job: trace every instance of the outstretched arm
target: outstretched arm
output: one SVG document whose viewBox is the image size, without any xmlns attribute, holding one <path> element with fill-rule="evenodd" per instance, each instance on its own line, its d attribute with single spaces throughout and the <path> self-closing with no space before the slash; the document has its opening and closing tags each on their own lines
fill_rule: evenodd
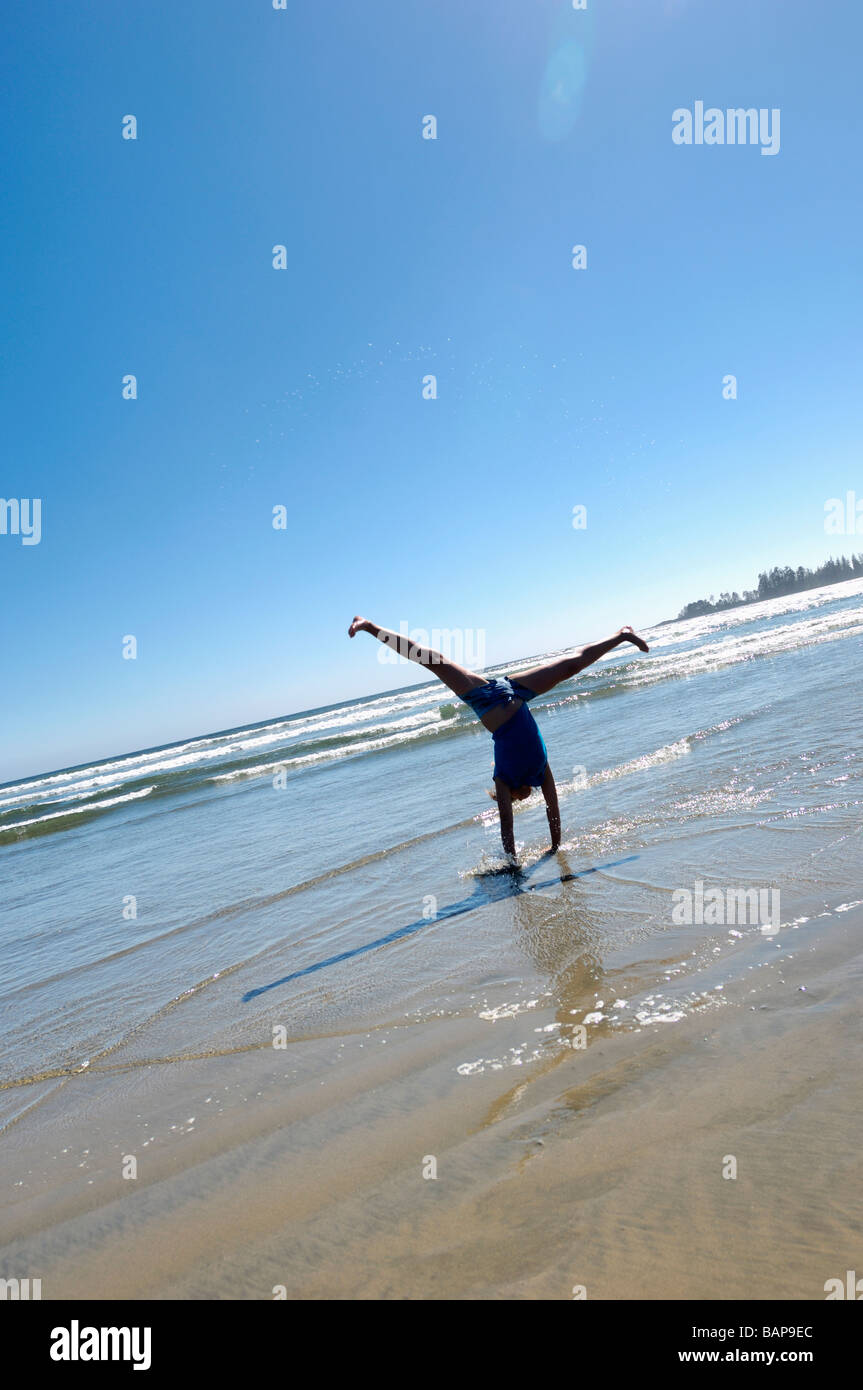
<svg viewBox="0 0 863 1390">
<path fill-rule="evenodd" d="M 547 764 L 541 788 L 545 799 L 551 840 L 551 848 L 553 853 L 559 848 L 561 837 L 561 827 L 559 806 L 555 782 L 550 768 Z"/>
<path fill-rule="evenodd" d="M 513 823 L 512 799 L 510 789 L 506 783 L 496 777 L 495 781 L 496 801 L 499 813 L 501 835 L 504 851 L 510 855 L 515 856 L 515 847 Z"/>
</svg>

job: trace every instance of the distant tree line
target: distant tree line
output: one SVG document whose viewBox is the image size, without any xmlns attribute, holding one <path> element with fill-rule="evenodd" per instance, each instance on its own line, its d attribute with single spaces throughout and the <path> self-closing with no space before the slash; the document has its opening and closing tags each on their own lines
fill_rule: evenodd
<svg viewBox="0 0 863 1390">
<path fill-rule="evenodd" d="M 714 596 L 689 603 L 679 613 L 678 620 L 690 618 L 735 607 L 863 576 L 863 553 L 849 557 L 831 558 L 813 570 L 805 567 L 777 567 L 759 574 L 757 588 L 744 591 L 742 595 L 736 591 L 721 593 L 717 601 Z"/>
</svg>

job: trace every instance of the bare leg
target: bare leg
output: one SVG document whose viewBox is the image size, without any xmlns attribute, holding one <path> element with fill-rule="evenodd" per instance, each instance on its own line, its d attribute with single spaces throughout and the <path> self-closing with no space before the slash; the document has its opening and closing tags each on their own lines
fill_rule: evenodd
<svg viewBox="0 0 863 1390">
<path fill-rule="evenodd" d="M 457 695 L 462 696 L 472 689 L 485 684 L 486 678 L 447 660 L 439 651 L 410 642 L 409 638 L 379 626 L 357 615 L 350 626 L 348 636 L 353 637 L 360 631 L 368 632 L 400 655 L 426 667 Z"/>
<path fill-rule="evenodd" d="M 573 656 L 534 668 L 515 677 L 521 683 L 539 695 L 546 693 L 560 683 L 570 679 L 588 666 L 594 663 L 615 647 L 624 643 L 631 643 L 646 652 L 650 648 L 629 626 L 622 628 L 613 636 L 601 642 L 585 646 Z"/>
</svg>

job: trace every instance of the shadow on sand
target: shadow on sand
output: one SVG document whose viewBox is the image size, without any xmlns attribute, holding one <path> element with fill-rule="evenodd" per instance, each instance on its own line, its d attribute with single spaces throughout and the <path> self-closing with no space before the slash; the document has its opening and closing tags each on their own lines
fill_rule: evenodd
<svg viewBox="0 0 863 1390">
<path fill-rule="evenodd" d="M 527 893 L 533 893 L 581 878 L 597 872 L 634 861 L 639 855 L 633 855 L 536 883 L 525 883 L 528 877 L 554 856 L 550 851 L 529 870 L 507 867 L 479 875 L 472 894 L 466 898 L 438 909 L 433 918 L 424 917 L 400 927 L 373 941 L 329 957 L 260 987 L 248 991 L 242 997 L 242 1002 L 247 1002 L 273 989 L 333 965 L 379 948 L 441 921 L 459 916 L 493 902 Z"/>
</svg>

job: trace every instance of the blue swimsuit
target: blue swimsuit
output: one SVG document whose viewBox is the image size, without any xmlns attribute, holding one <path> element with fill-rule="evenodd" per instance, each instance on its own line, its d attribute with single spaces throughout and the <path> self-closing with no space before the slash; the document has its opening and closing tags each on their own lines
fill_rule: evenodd
<svg viewBox="0 0 863 1390">
<path fill-rule="evenodd" d="M 511 704 L 516 698 L 523 701 L 517 712 L 492 734 L 495 752 L 494 775 L 514 790 L 526 785 L 537 787 L 542 784 L 547 764 L 547 750 L 537 724 L 527 706 L 528 702 L 536 697 L 535 692 L 513 679 L 499 676 L 459 697 L 480 717 L 495 707 Z"/>
</svg>

